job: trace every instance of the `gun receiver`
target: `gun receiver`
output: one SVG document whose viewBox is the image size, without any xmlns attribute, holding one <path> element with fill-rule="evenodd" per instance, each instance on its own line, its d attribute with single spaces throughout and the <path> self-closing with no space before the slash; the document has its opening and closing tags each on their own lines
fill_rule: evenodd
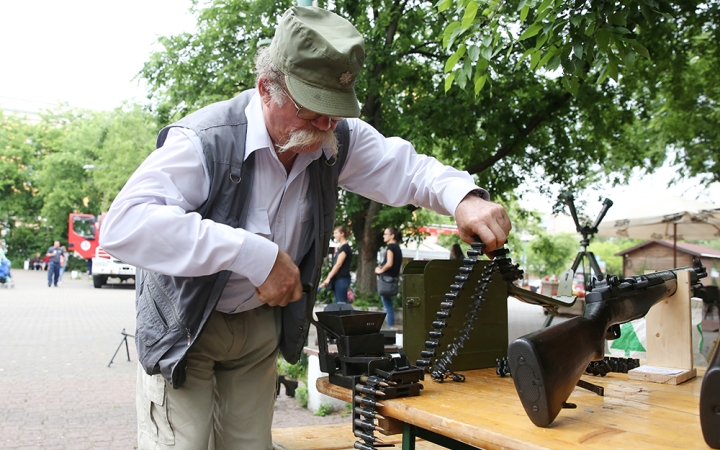
<svg viewBox="0 0 720 450">
<path fill-rule="evenodd" d="M 696 259 L 694 267 L 679 268 L 620 279 L 611 275 L 602 281 L 593 280 L 592 291 L 586 295 L 586 305 L 584 315 L 521 337 L 510 344 L 508 350 L 508 360 L 515 386 L 526 413 L 536 426 L 545 427 L 551 424 L 560 411 L 590 362 L 603 359 L 606 339 L 619 338 L 619 324 L 643 317 L 653 305 L 675 293 L 677 289 L 677 270 L 690 270 L 691 284 L 696 284 L 700 278 L 707 276 L 705 268 Z"/>
</svg>

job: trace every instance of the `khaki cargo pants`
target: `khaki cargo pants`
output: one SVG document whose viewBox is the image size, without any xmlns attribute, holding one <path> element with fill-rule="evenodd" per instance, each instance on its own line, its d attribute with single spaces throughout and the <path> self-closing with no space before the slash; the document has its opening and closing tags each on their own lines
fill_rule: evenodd
<svg viewBox="0 0 720 450">
<path fill-rule="evenodd" d="M 275 398 L 277 370 L 276 361 L 281 325 L 281 309 L 264 305 L 256 309 L 237 314 L 213 312 L 202 334 L 189 351 L 187 357 L 186 381 L 181 388 L 175 389 L 160 375 L 147 375 L 139 365 L 136 398 L 138 421 L 138 450 L 168 449 L 179 450 L 268 450 L 272 449 L 271 430 Z"/>
</svg>

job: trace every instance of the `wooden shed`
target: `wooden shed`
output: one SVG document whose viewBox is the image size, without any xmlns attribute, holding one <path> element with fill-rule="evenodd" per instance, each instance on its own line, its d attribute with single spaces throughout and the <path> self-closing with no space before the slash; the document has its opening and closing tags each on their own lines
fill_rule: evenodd
<svg viewBox="0 0 720 450">
<path fill-rule="evenodd" d="M 703 285 L 714 285 L 718 287 L 720 274 L 720 251 L 700 245 L 677 242 L 676 266 L 674 266 L 673 242 L 661 240 L 652 240 L 640 244 L 615 254 L 615 256 L 623 256 L 623 276 L 627 277 L 642 274 L 649 270 L 656 271 L 665 270 L 679 267 L 692 266 L 693 258 L 699 258 L 707 270 L 709 276 L 701 280 Z"/>
</svg>

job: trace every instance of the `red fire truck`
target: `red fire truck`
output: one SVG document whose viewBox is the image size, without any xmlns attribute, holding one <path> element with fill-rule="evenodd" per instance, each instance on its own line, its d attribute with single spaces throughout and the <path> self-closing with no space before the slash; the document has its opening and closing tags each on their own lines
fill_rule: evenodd
<svg viewBox="0 0 720 450">
<path fill-rule="evenodd" d="M 107 283 L 108 278 L 117 278 L 122 282 L 128 279 L 135 279 L 135 267 L 125 263 L 111 256 L 99 246 L 99 242 L 102 223 L 106 212 L 97 217 L 89 214 L 79 214 L 71 213 L 69 217 L 68 232 L 68 251 L 77 252 L 81 257 L 92 260 L 92 273 L 94 288 L 100 288 Z"/>
</svg>

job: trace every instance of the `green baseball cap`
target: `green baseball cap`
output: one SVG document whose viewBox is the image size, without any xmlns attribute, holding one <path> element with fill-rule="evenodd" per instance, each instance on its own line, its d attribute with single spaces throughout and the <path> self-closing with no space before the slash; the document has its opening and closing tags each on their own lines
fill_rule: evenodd
<svg viewBox="0 0 720 450">
<path fill-rule="evenodd" d="M 330 116 L 351 117 L 359 117 L 360 111 L 354 87 L 356 81 L 364 62 L 364 40 L 352 24 L 334 13 L 318 7 L 292 7 L 286 11 L 280 19 L 273 39 L 270 46 L 270 54 L 274 64 L 285 74 L 287 87 L 290 93 L 297 103 L 317 113 Z"/>
</svg>

